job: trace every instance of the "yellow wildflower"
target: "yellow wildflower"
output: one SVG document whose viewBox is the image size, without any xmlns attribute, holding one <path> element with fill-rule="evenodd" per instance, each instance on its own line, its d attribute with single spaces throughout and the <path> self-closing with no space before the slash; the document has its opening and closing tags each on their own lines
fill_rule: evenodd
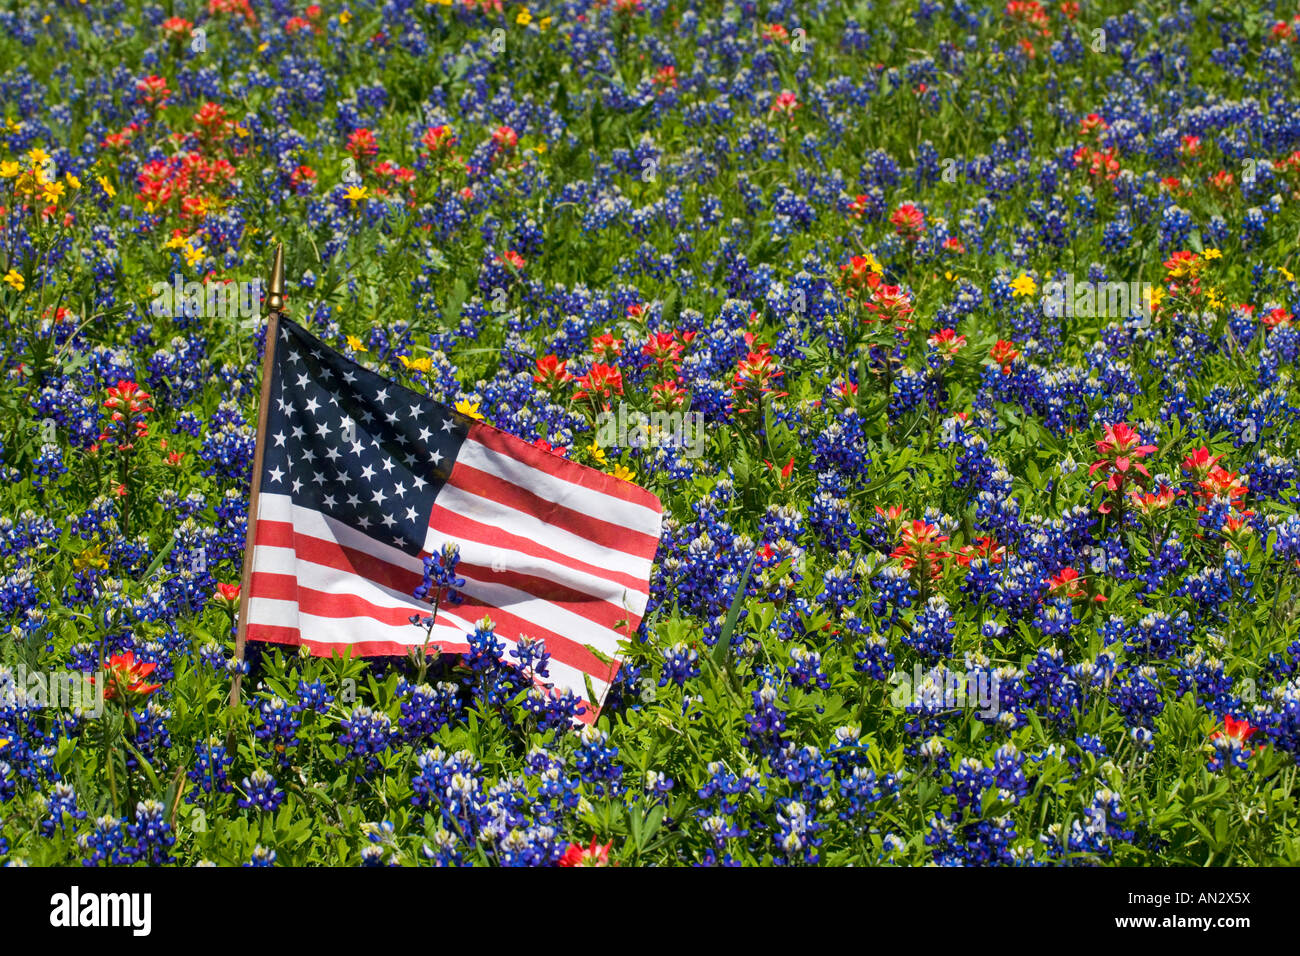
<svg viewBox="0 0 1300 956">
<path fill-rule="evenodd" d="M 596 441 L 591 443 L 586 449 L 590 456 L 597 464 L 602 465 L 606 464 L 607 460 L 606 454 Z"/>
<path fill-rule="evenodd" d="M 348 187 L 345 193 L 345 197 L 351 204 L 354 207 L 359 200 L 363 200 L 367 198 L 368 192 L 367 187 L 363 186 L 353 185 Z"/>
<path fill-rule="evenodd" d="M 613 468 L 608 471 L 613 477 L 626 481 L 633 481 L 635 477 L 634 473 L 628 468 L 621 464 L 615 464 Z"/>
<path fill-rule="evenodd" d="M 70 173 L 65 173 L 65 180 L 68 186 L 73 189 L 78 189 L 82 186 L 80 180 L 74 175 Z"/>
<path fill-rule="evenodd" d="M 65 191 L 65 187 L 62 183 L 54 182 L 46 182 L 41 184 L 41 194 L 44 201 L 50 203 L 57 203 Z"/>
<path fill-rule="evenodd" d="M 110 199 L 116 197 L 116 190 L 111 183 L 105 176 L 101 175 L 96 179 L 104 192 Z"/>
<path fill-rule="evenodd" d="M 354 351 L 360 353 L 364 353 L 368 351 L 367 349 L 360 339 L 360 338 L 354 335 L 346 335 L 346 341 L 349 347 Z"/>
<path fill-rule="evenodd" d="M 532 16 L 526 8 L 521 8 L 516 17 L 515 21 L 518 25 L 525 26 L 531 22 Z"/>
<path fill-rule="evenodd" d="M 351 20 L 353 16 L 349 10 L 344 10 L 339 15 L 339 22 L 341 26 L 346 26 Z"/>
<path fill-rule="evenodd" d="M 462 414 L 480 421 L 484 421 L 484 417 L 479 410 L 479 403 L 466 400 L 460 400 L 455 405 L 455 409 Z"/>
<path fill-rule="evenodd" d="M 96 545 L 77 554 L 74 559 L 74 568 L 78 571 L 83 571 L 90 568 L 103 569 L 108 567 L 108 560 L 102 553 L 102 545 Z"/>
<path fill-rule="evenodd" d="M 25 279 L 20 273 L 11 268 L 3 277 L 3 281 L 19 292 L 23 291 L 25 287 Z"/>
<path fill-rule="evenodd" d="M 1012 288 L 1015 295 L 1019 297 L 1025 297 L 1032 296 L 1037 290 L 1037 285 L 1033 278 L 1024 272 L 1012 282 Z"/>
<path fill-rule="evenodd" d="M 4 161 L 0 163 L 0 178 L 15 178 L 21 173 L 21 167 L 19 163 L 15 161 Z"/>
<path fill-rule="evenodd" d="M 1220 250 L 1216 248 L 1211 248 L 1203 251 L 1202 255 L 1205 260 L 1213 260 L 1222 258 L 1222 254 Z"/>
<path fill-rule="evenodd" d="M 1145 287 L 1145 293 L 1144 297 L 1146 302 L 1148 314 L 1153 314 L 1158 310 L 1165 295 L 1165 291 L 1163 287 L 1152 284 Z"/>
</svg>

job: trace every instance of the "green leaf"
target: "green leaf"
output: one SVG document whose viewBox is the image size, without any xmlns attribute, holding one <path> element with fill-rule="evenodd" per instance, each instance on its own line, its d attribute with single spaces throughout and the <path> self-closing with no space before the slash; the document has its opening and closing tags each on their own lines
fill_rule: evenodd
<svg viewBox="0 0 1300 956">
<path fill-rule="evenodd" d="M 151 579 L 162 565 L 165 560 L 174 548 L 176 543 L 176 539 L 172 538 L 157 555 L 146 570 L 143 580 L 147 581 Z"/>
<path fill-rule="evenodd" d="M 757 552 L 750 559 L 741 578 L 740 584 L 729 609 L 722 631 L 714 648 L 712 657 L 715 664 L 721 669 L 726 660 L 731 642 L 731 638 L 736 626 L 746 593 L 748 583 Z"/>
<path fill-rule="evenodd" d="M 457 278 L 454 284 L 452 292 L 447 302 L 444 314 L 449 322 L 458 321 L 464 303 L 468 297 L 468 289 L 463 279 Z"/>
</svg>

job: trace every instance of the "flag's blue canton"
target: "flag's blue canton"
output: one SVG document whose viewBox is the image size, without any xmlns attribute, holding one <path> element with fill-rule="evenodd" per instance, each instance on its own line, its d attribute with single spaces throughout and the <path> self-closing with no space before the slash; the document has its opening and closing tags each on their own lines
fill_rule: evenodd
<svg viewBox="0 0 1300 956">
<path fill-rule="evenodd" d="M 376 539 L 414 555 L 422 552 L 435 496 L 448 477 L 470 423 L 465 416 L 368 371 L 328 347 L 291 321 L 281 319 L 273 366 L 262 475 L 261 492 L 290 495 L 296 505 L 322 512 Z"/>
</svg>

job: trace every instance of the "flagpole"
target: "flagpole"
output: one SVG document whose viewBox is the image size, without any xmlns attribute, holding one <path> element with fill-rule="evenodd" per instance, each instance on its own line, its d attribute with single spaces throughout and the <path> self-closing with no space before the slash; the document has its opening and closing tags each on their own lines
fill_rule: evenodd
<svg viewBox="0 0 1300 956">
<path fill-rule="evenodd" d="M 278 243 L 275 250 L 271 280 L 267 298 L 268 316 L 264 340 L 258 417 L 247 514 L 247 527 L 241 579 L 239 612 L 235 648 L 235 659 L 242 666 L 234 673 L 229 702 L 232 709 L 239 706 L 249 607 L 256 523 L 260 499 L 264 441 L 270 402 L 270 391 L 275 350 L 278 334 L 278 325 L 284 306 L 283 243 Z"/>
</svg>

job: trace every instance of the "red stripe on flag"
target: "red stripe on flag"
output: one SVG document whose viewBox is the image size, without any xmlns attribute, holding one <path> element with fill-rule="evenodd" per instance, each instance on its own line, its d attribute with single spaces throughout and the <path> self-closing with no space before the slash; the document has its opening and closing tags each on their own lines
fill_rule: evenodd
<svg viewBox="0 0 1300 956">
<path fill-rule="evenodd" d="M 247 629 L 247 639 L 283 645 L 299 645 L 307 647 L 314 656 L 341 656 L 350 650 L 352 657 L 373 656 L 405 656 L 411 651 L 412 645 L 383 641 L 369 641 L 346 644 L 314 641 L 303 637 L 297 628 L 274 625 L 250 623 Z M 444 641 L 439 643 L 440 649 L 449 654 L 464 654 L 469 652 L 469 644 L 453 645 Z"/>
</svg>

